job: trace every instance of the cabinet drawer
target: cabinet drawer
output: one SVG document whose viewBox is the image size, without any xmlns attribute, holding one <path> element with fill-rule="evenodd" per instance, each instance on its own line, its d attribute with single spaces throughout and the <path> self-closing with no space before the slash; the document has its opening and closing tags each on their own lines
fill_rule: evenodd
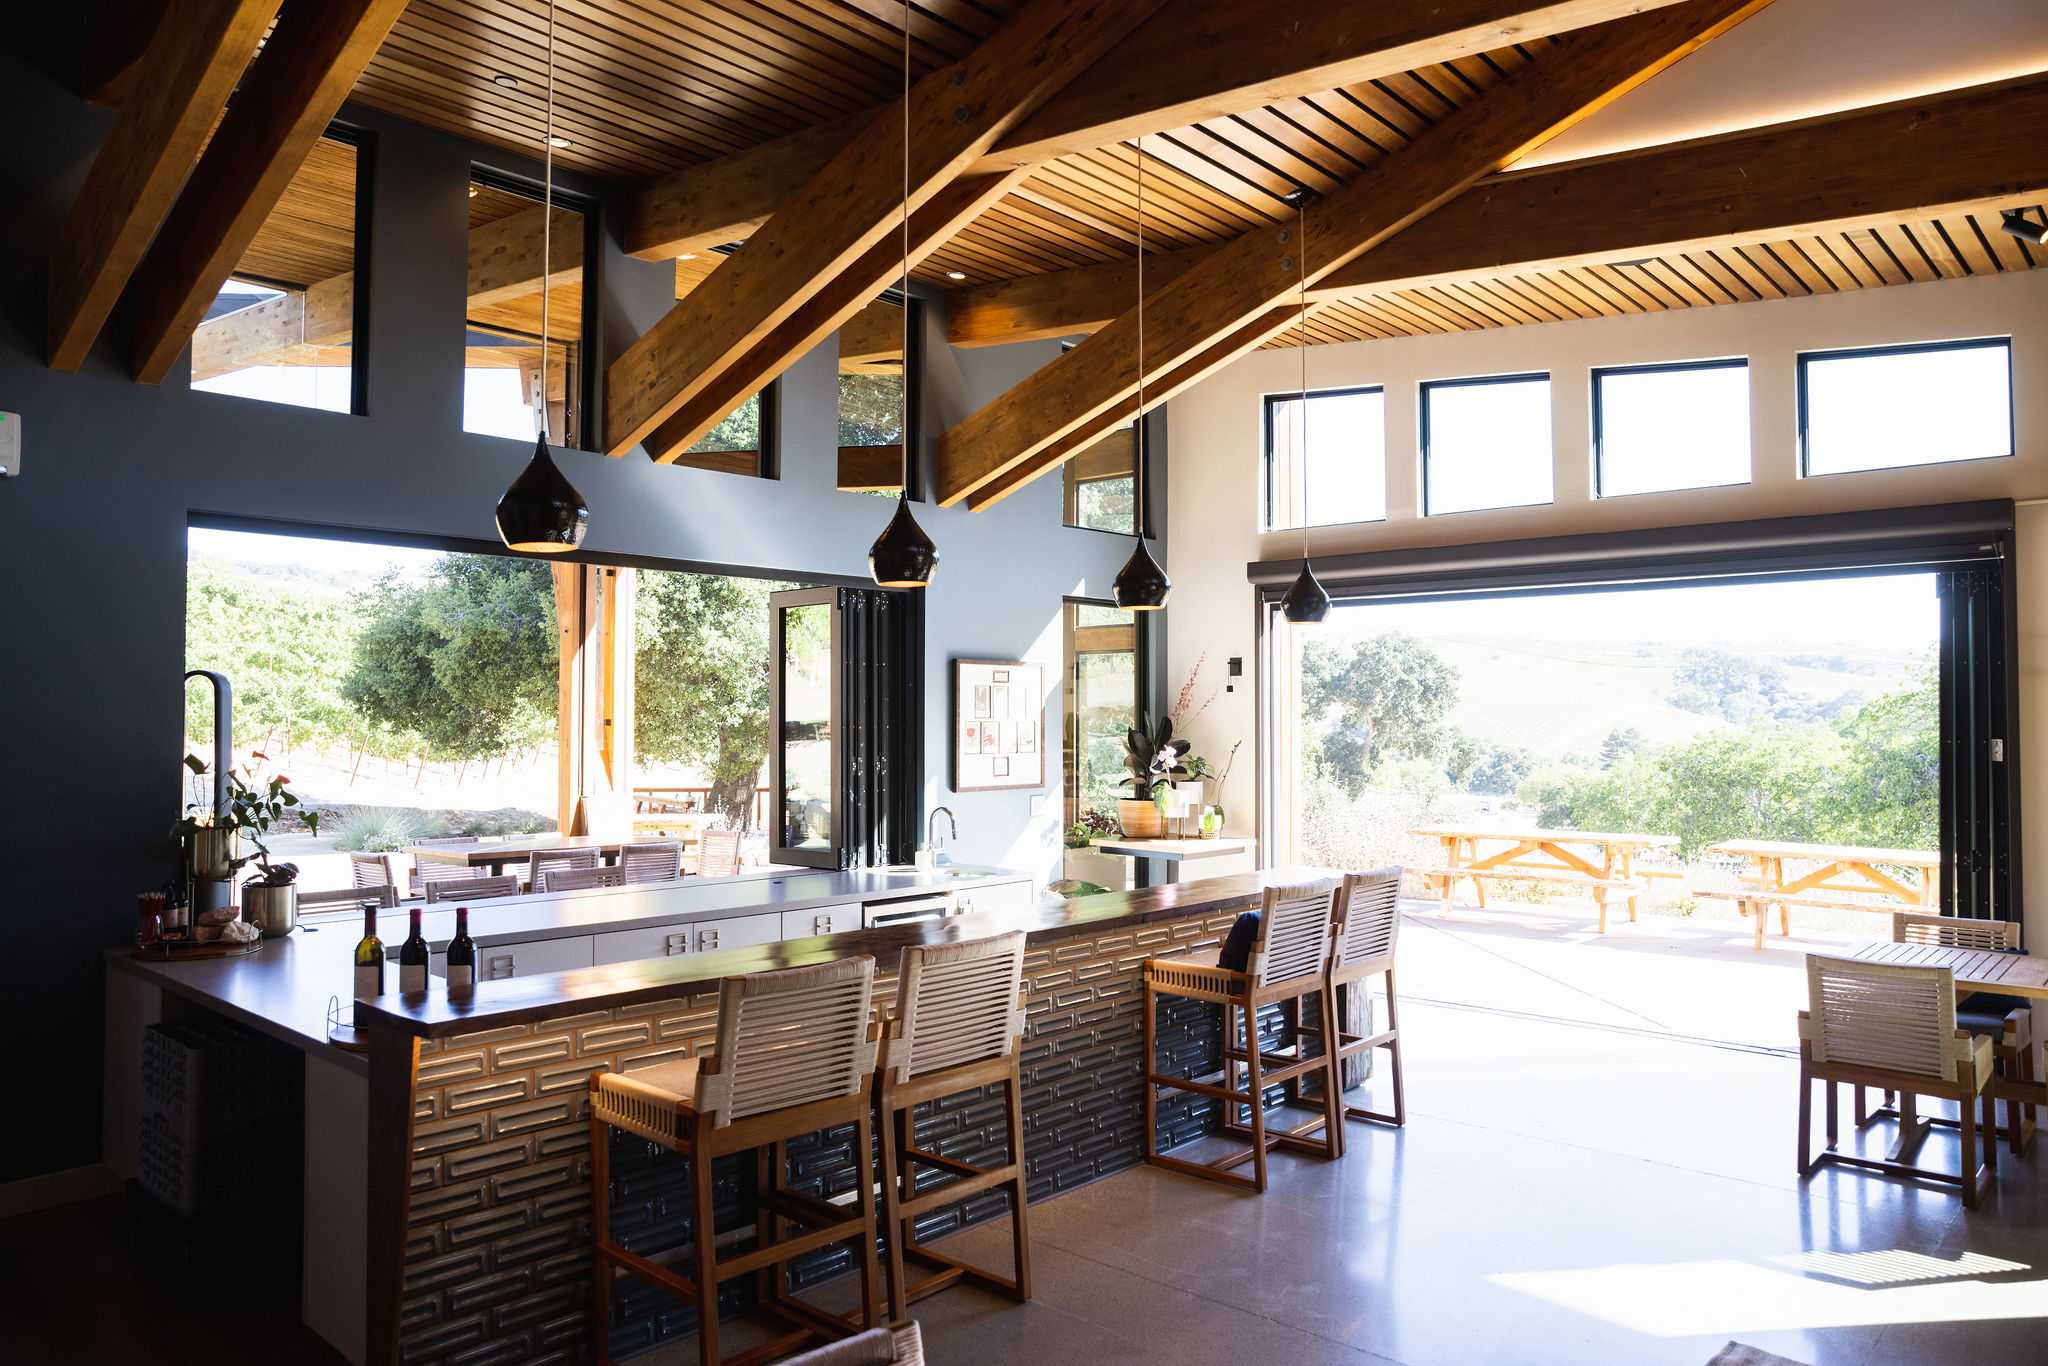
<svg viewBox="0 0 2048 1366">
<path fill-rule="evenodd" d="M 977 885 L 960 889 L 954 894 L 959 914 L 1015 911 L 1028 910 L 1034 902 L 1033 883 L 1027 880 Z"/>
<path fill-rule="evenodd" d="M 862 921 L 862 903 L 851 902 L 842 904 L 781 912 L 780 925 L 781 938 L 787 940 L 839 933 L 860 928 Z"/>
<path fill-rule="evenodd" d="M 602 933 L 594 936 L 594 962 L 599 965 L 686 954 L 692 950 L 694 926 L 687 924 L 666 925 Z"/>
<path fill-rule="evenodd" d="M 693 935 L 692 944 L 694 952 L 709 952 L 778 942 L 782 938 L 780 917 L 775 912 L 758 915 L 697 922 L 689 927 Z"/>
<path fill-rule="evenodd" d="M 478 948 L 478 973 L 480 980 L 497 980 L 585 968 L 593 965 L 593 942 L 589 936 L 540 940 Z"/>
</svg>

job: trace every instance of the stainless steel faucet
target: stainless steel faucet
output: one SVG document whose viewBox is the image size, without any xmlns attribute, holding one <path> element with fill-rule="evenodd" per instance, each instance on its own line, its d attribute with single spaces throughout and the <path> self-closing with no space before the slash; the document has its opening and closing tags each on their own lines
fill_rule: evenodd
<svg viewBox="0 0 2048 1366">
<path fill-rule="evenodd" d="M 935 845 L 935 819 L 942 813 L 947 817 L 949 828 L 949 839 L 958 841 L 957 819 L 954 812 L 948 807 L 942 805 L 934 808 L 928 816 L 925 846 L 929 849 L 934 849 L 934 862 L 938 861 Z"/>
</svg>

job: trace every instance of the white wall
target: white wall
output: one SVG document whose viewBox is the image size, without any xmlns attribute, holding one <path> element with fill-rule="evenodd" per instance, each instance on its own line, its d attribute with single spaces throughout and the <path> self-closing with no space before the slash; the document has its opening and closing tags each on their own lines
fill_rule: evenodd
<svg viewBox="0 0 2048 1366">
<path fill-rule="evenodd" d="M 2029 273 L 1867 290 L 1839 295 L 1314 348 L 1307 364 L 1310 389 L 1378 383 L 1386 393 L 1389 516 L 1385 522 L 1317 529 L 1310 544 L 1317 555 L 1999 498 L 2048 497 L 2048 269 Z M 1253 834 L 1253 610 L 1246 563 L 1298 554 L 1299 532 L 1261 533 L 1261 395 L 1297 388 L 1299 359 L 1282 350 L 1256 352 L 1171 403 L 1170 575 L 1176 585 L 1170 615 L 1169 679 L 1175 684 L 1206 653 L 1205 677 L 1220 681 L 1229 656 L 1244 658 L 1247 677 L 1191 727 L 1198 751 L 1216 754 L 1240 736 L 1248 740 L 1233 787 L 1231 834 Z M 1809 479 L 1797 477 L 1794 356 L 1804 350 L 2000 335 L 2012 336 L 2018 453 L 2011 459 Z M 1747 355 L 1752 405 L 1752 483 L 1736 487 L 1598 500 L 1593 499 L 1589 372 L 1595 366 Z M 1427 379 L 1548 370 L 1552 376 L 1553 504 L 1425 519 L 1419 516 L 1418 386 Z M 2048 639 L 2048 508 L 2021 508 L 2019 528 L 2023 763 L 2023 847 L 2030 853 L 2029 942 L 2048 943 L 2048 709 L 2040 685 Z"/>
</svg>

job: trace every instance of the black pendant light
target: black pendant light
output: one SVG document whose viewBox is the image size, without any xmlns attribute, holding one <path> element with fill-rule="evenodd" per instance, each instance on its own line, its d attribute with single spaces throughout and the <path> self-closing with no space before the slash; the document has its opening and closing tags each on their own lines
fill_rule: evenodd
<svg viewBox="0 0 2048 1366">
<path fill-rule="evenodd" d="M 1300 369 L 1299 416 L 1297 424 L 1299 439 L 1297 466 L 1302 487 L 1302 569 L 1282 602 L 1283 615 L 1291 624 L 1304 625 L 1321 623 L 1331 608 L 1330 596 L 1314 575 L 1309 559 L 1308 445 L 1309 397 L 1306 385 L 1306 361 L 1309 342 L 1307 329 L 1308 307 L 1306 276 L 1306 255 L 1305 206 L 1307 190 L 1296 194 L 1297 218 L 1296 248 L 1301 275 L 1299 345 Z"/>
<path fill-rule="evenodd" d="M 560 554 L 579 548 L 587 530 L 589 512 L 582 496 L 556 466 L 547 445 L 547 382 L 552 206 L 552 171 L 554 100 L 554 45 L 555 3 L 550 0 L 547 36 L 547 89 L 544 157 L 543 278 L 538 393 L 535 397 L 538 434 L 532 458 L 496 505 L 496 524 L 506 548 L 523 553 Z"/>
<path fill-rule="evenodd" d="M 910 40 L 911 6 L 907 0 L 904 7 L 904 51 L 903 55 L 904 175 L 902 218 L 903 262 L 902 274 L 903 354 L 899 439 L 902 455 L 901 482 L 898 505 L 886 528 L 870 548 L 869 563 L 872 579 L 883 588 L 928 588 L 939 560 L 934 542 L 925 534 L 912 513 L 909 500 L 911 433 L 908 422 L 910 294 L 909 200 L 910 188 Z"/>
<path fill-rule="evenodd" d="M 1171 590 L 1171 582 L 1148 548 L 1145 537 L 1144 473 L 1148 463 L 1148 443 L 1144 392 L 1145 370 L 1144 331 L 1144 248 L 1143 137 L 1139 137 L 1136 150 L 1137 325 L 1138 373 L 1137 411 L 1134 421 L 1134 489 L 1133 528 L 1135 544 L 1132 554 L 1113 582 L 1113 599 L 1118 607 L 1137 612 L 1161 610 L 1166 606 Z"/>
</svg>

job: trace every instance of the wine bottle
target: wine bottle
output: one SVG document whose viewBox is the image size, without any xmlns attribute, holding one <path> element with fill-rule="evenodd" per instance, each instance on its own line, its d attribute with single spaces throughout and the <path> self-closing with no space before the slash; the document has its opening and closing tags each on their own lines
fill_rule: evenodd
<svg viewBox="0 0 2048 1366">
<path fill-rule="evenodd" d="M 410 910 L 410 935 L 402 944 L 399 957 L 400 968 L 399 987 L 401 993 L 425 992 L 427 985 L 430 956 L 428 947 L 422 933 L 422 909 L 416 906 Z"/>
<path fill-rule="evenodd" d="M 447 949 L 446 966 L 447 992 L 452 997 L 468 997 L 474 992 L 477 949 L 469 933 L 467 919 L 468 907 L 457 907 L 456 912 L 456 931 Z"/>
<path fill-rule="evenodd" d="M 378 908 L 367 905 L 364 909 L 364 933 L 355 950 L 355 979 L 354 994 L 356 998 L 374 998 L 383 994 L 385 962 L 383 945 L 377 935 Z"/>
</svg>

